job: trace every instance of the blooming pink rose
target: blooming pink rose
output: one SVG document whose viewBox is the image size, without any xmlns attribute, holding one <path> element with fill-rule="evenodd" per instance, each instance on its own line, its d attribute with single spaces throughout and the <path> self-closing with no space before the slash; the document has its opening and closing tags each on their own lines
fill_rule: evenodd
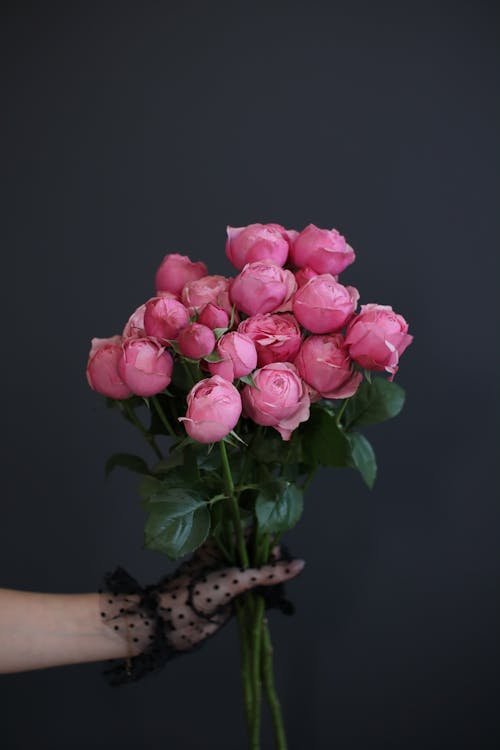
<svg viewBox="0 0 500 750">
<path fill-rule="evenodd" d="M 221 440 L 236 426 L 242 410 L 241 398 L 239 392 L 232 384 L 222 377 L 217 375 L 200 381 L 192 388 L 187 397 L 187 411 L 185 417 L 180 417 L 179 421 L 183 422 L 188 435 L 195 440 L 202 443 L 211 443 Z"/>
<path fill-rule="evenodd" d="M 293 264 L 300 268 L 307 266 L 320 274 L 328 273 L 334 275 L 340 273 L 355 260 L 355 255 L 353 250 L 346 242 L 345 238 L 335 229 L 329 230 L 317 228 L 314 224 L 309 224 L 294 240 L 290 253 L 290 257 Z"/>
<path fill-rule="evenodd" d="M 147 336 L 163 339 L 176 340 L 181 330 L 189 324 L 189 313 L 185 306 L 177 300 L 166 297 L 156 297 L 149 300 L 145 305 L 144 320 L 144 326 Z"/>
<path fill-rule="evenodd" d="M 128 320 L 122 333 L 122 337 L 125 339 L 130 338 L 141 338 L 147 335 L 144 326 L 144 317 L 146 304 L 143 304 L 137 308 Z"/>
<path fill-rule="evenodd" d="M 339 331 L 350 319 L 354 313 L 359 295 L 356 289 L 352 287 L 345 287 L 339 283 L 329 274 L 322 274 L 313 278 L 298 290 L 293 299 L 293 311 L 298 321 L 312 333 L 331 333 Z"/>
<path fill-rule="evenodd" d="M 193 262 L 186 256 L 175 253 L 173 254 L 166 254 L 156 273 L 155 280 L 155 286 L 157 293 L 162 292 L 170 292 L 176 295 L 180 294 L 185 284 L 193 280 L 198 279 L 207 274 L 207 266 L 202 262 Z"/>
<path fill-rule="evenodd" d="M 354 371 L 352 361 L 348 355 L 343 334 L 333 334 L 331 335 L 314 335 L 305 339 L 294 362 L 302 378 L 323 398 L 334 399 L 348 398 L 355 393 L 362 379 L 362 373 Z"/>
<path fill-rule="evenodd" d="M 290 242 L 288 234 L 284 227 L 277 224 L 264 224 L 256 223 L 243 227 L 227 227 L 226 255 L 233 265 L 240 271 L 247 263 L 268 259 L 280 266 L 285 264 L 289 255 Z"/>
<path fill-rule="evenodd" d="M 216 352 L 223 359 L 218 362 L 207 362 L 208 368 L 212 375 L 219 375 L 232 383 L 234 379 L 243 377 L 252 372 L 257 367 L 257 352 L 254 343 L 251 338 L 243 333 L 237 332 L 229 332 L 221 337 L 217 343 Z"/>
<path fill-rule="evenodd" d="M 130 388 L 124 383 L 118 372 L 118 362 L 122 354 L 121 337 L 117 335 L 112 337 L 102 339 L 93 337 L 86 370 L 86 376 L 90 387 L 97 392 L 110 398 L 117 399 L 125 399 L 132 395 Z"/>
<path fill-rule="evenodd" d="M 290 313 L 272 314 L 257 314 L 244 320 L 238 327 L 239 331 L 248 335 L 253 341 L 257 350 L 259 367 L 273 362 L 293 360 L 300 348 L 302 339 L 300 327 L 294 316 Z"/>
<path fill-rule="evenodd" d="M 229 283 L 229 279 L 223 276 L 217 275 L 207 275 L 187 283 L 184 287 L 181 294 L 181 299 L 184 304 L 189 310 L 191 314 L 202 311 L 205 305 L 211 303 L 223 309 L 230 314 L 231 310 L 228 293 Z"/>
<path fill-rule="evenodd" d="M 171 355 L 155 341 L 147 338 L 142 339 L 129 339 L 124 342 L 122 355 L 118 363 L 118 371 L 121 378 L 129 387 L 134 394 L 145 397 L 154 395 L 160 392 L 170 384 L 173 366 L 173 360 Z"/>
<path fill-rule="evenodd" d="M 269 260 L 264 260 L 247 264 L 236 278 L 232 281 L 229 292 L 231 300 L 239 310 L 249 315 L 254 315 L 259 313 L 274 312 L 290 309 L 291 299 L 297 288 L 297 284 L 292 272 L 284 269 Z"/>
<path fill-rule="evenodd" d="M 394 312 L 391 306 L 385 306 L 371 303 L 362 306 L 360 312 L 349 324 L 346 334 L 346 343 L 351 357 L 360 365 L 366 369 L 380 371 L 384 370 L 394 375 L 398 369 L 399 358 L 412 341 L 414 337 L 408 334 L 408 324 L 402 316 Z"/>
<path fill-rule="evenodd" d="M 204 306 L 198 318 L 197 322 L 207 326 L 212 329 L 219 328 L 227 328 L 229 324 L 229 315 L 224 309 L 212 303 L 209 303 Z"/>
<path fill-rule="evenodd" d="M 177 343 L 181 354 L 192 359 L 199 359 L 209 355 L 214 349 L 216 342 L 215 336 L 211 328 L 199 323 L 192 323 L 180 332 Z"/>
<path fill-rule="evenodd" d="M 299 288 L 303 286 L 305 283 L 319 274 L 315 271 L 309 267 L 304 267 L 295 272 L 294 274 Z"/>
<path fill-rule="evenodd" d="M 310 397 L 306 386 L 294 365 L 287 362 L 276 362 L 267 365 L 255 371 L 253 378 L 257 387 L 246 385 L 242 391 L 242 402 L 245 415 L 249 417 L 258 424 L 271 426 L 279 432 L 283 440 L 289 440 L 292 432 L 299 424 L 309 418 Z"/>
</svg>

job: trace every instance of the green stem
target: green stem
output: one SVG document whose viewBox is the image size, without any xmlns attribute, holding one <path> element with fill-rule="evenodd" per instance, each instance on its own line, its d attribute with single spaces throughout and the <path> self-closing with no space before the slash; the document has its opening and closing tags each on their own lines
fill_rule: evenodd
<svg viewBox="0 0 500 750">
<path fill-rule="evenodd" d="M 253 701 L 252 684 L 250 670 L 250 652 L 248 640 L 246 618 L 244 602 L 241 600 L 235 600 L 235 607 L 239 630 L 241 662 L 241 672 L 245 712 L 248 734 L 250 736 L 252 730 L 253 718 Z"/>
<path fill-rule="evenodd" d="M 156 409 L 161 421 L 163 425 L 171 436 L 176 437 L 176 433 L 170 424 L 162 408 L 157 396 L 153 395 L 152 398 L 153 403 Z"/>
<path fill-rule="evenodd" d="M 156 454 L 159 459 L 164 458 L 160 450 L 153 437 L 146 429 L 135 413 L 135 412 L 126 401 L 122 401 L 123 407 L 127 414 L 130 420 L 139 430 L 145 439 Z"/>
<path fill-rule="evenodd" d="M 252 669 L 253 703 L 253 711 L 251 731 L 251 750 L 259 750 L 260 746 L 261 706 L 261 648 L 262 630 L 264 610 L 264 598 L 258 595 L 256 598 L 253 616 L 252 631 L 252 645 L 251 649 Z"/>
<path fill-rule="evenodd" d="M 227 452 L 224 441 L 222 439 L 219 443 L 225 480 L 226 490 L 229 497 L 232 517 L 237 544 L 240 558 L 240 562 L 243 568 L 249 568 L 249 560 L 246 546 L 241 523 L 239 508 L 237 500 Z"/>
<path fill-rule="evenodd" d="M 262 625 L 262 673 L 265 690 L 270 708 L 275 737 L 277 750 L 287 750 L 287 745 L 283 720 L 280 704 L 274 683 L 272 660 L 273 651 L 267 622 L 264 618 Z"/>
<path fill-rule="evenodd" d="M 192 388 L 195 384 L 196 382 L 191 371 L 187 362 L 183 359 L 180 360 L 180 361 L 183 368 L 186 374 L 188 379 L 189 387 Z"/>
<path fill-rule="evenodd" d="M 341 418 L 349 400 L 349 398 L 346 398 L 337 412 L 335 418 L 335 422 L 338 427 L 339 427 Z"/>
</svg>

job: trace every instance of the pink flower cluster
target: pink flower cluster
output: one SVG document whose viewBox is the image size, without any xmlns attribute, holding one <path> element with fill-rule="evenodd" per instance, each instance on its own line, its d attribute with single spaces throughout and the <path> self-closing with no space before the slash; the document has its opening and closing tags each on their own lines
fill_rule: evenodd
<svg viewBox="0 0 500 750">
<path fill-rule="evenodd" d="M 155 276 L 156 295 L 138 308 L 126 323 L 122 335 L 104 339 L 93 339 L 87 367 L 87 379 L 93 390 L 115 399 L 124 399 L 133 394 L 147 397 L 163 391 L 171 381 L 175 358 L 196 360 L 207 374 L 188 393 L 186 414 L 181 419 L 189 436 L 204 444 L 220 440 L 235 427 L 241 415 L 276 429 L 286 441 L 299 424 L 308 419 L 310 404 L 319 399 L 343 399 L 354 395 L 363 377 L 361 369 L 387 372 L 394 378 L 401 355 L 412 340 L 406 321 L 388 306 L 367 303 L 356 313 L 360 293 L 353 287 L 340 284 L 338 277 L 355 259 L 354 251 L 337 230 L 321 229 L 311 224 L 300 232 L 274 224 L 252 224 L 244 228 L 227 227 L 226 256 L 239 272 L 234 278 L 208 274 L 206 265 L 179 254 L 166 254 Z"/>
</svg>

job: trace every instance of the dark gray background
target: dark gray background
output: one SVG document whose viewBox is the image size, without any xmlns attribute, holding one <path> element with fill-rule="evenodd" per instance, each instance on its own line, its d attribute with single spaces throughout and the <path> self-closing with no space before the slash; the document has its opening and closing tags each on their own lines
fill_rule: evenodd
<svg viewBox="0 0 500 750">
<path fill-rule="evenodd" d="M 293 750 L 496 748 L 500 740 L 498 704 L 498 589 L 500 565 L 495 413 L 498 371 L 495 361 L 499 174 L 498 25 L 494 2 L 268 2 L 6 2 L 2 11 L 2 237 L 3 303 L 2 432 L 4 437 L 0 559 L 3 587 L 56 592 L 95 591 L 104 571 L 122 563 L 145 584 L 163 573 L 166 564 L 158 554 L 142 551 L 142 517 L 133 476 L 118 473 L 105 485 L 102 464 L 116 450 L 143 451 L 139 438 L 87 388 L 84 373 L 90 338 L 119 332 L 131 311 L 152 293 L 154 272 L 165 252 L 178 251 L 209 262 L 211 272 L 230 272 L 224 256 L 225 226 L 274 221 L 299 229 L 309 222 L 343 231 L 359 256 L 343 278 L 361 289 L 362 300 L 391 304 L 409 320 L 415 341 L 403 358 L 397 381 L 407 389 L 408 403 L 400 418 L 369 431 L 379 458 L 380 476 L 371 494 L 353 472 L 323 473 L 311 487 L 302 523 L 288 536 L 294 553 L 307 559 L 306 571 L 289 589 L 298 608 L 293 620 L 272 613 L 279 686 Z M 3 748 L 156 748 L 234 750 L 244 747 L 236 633 L 233 624 L 198 653 L 175 661 L 160 675 L 116 690 L 105 685 L 99 663 L 0 676 Z"/>
</svg>

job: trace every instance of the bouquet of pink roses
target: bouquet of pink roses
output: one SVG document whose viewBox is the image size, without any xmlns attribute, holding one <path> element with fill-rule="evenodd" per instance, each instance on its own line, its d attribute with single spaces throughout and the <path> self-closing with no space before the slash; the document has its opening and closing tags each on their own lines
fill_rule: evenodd
<svg viewBox="0 0 500 750">
<path fill-rule="evenodd" d="M 370 303 L 357 310 L 359 291 L 338 281 L 339 275 L 356 257 L 342 234 L 310 225 L 299 233 L 274 223 L 227 229 L 226 255 L 239 273 L 232 278 L 208 274 L 205 264 L 177 254 L 166 255 L 155 275 L 156 294 L 133 313 L 120 336 L 93 340 L 87 367 L 88 383 L 140 430 L 157 457 L 151 467 L 142 457 L 117 453 L 108 460 L 107 472 L 120 465 L 144 475 L 140 490 L 145 515 L 144 546 L 175 559 L 194 551 L 210 538 L 226 562 L 244 568 L 266 564 L 281 535 L 297 523 L 302 513 L 304 491 L 319 466 L 357 468 L 370 488 L 377 474 L 373 448 L 358 428 L 394 417 L 403 407 L 404 391 L 393 382 L 401 355 L 412 340 L 406 321 L 388 306 Z M 277 748 L 286 748 L 284 725 L 273 681 L 271 644 L 263 597 L 258 590 L 246 593 L 235 602 L 241 642 L 243 691 L 250 747 L 259 748 L 262 685 L 271 707 Z M 169 435 L 168 452 L 160 449 L 159 436 Z"/>
</svg>

